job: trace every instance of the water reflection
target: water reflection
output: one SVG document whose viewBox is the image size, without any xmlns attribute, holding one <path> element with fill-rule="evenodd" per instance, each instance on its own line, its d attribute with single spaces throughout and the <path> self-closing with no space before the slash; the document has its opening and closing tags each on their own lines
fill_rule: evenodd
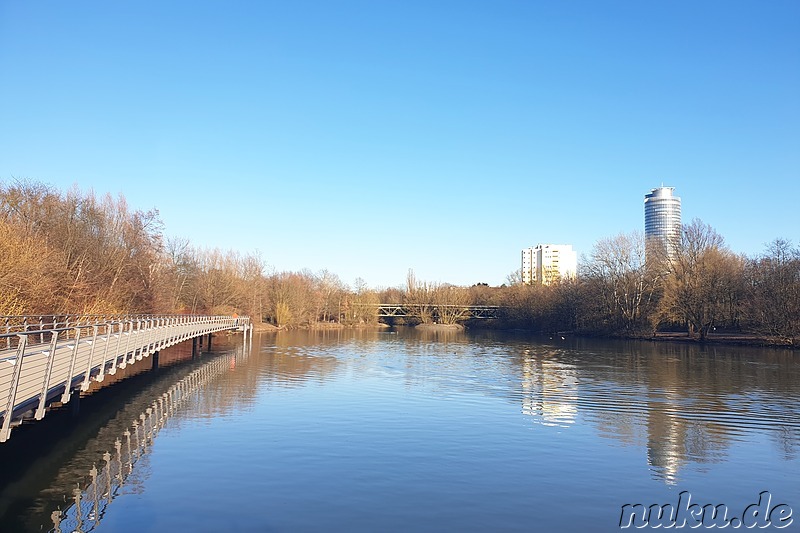
<svg viewBox="0 0 800 533">
<path fill-rule="evenodd" d="M 132 476 L 135 466 L 145 459 L 157 435 L 167 421 L 182 410 L 187 403 L 193 403 L 195 410 L 207 414 L 219 414 L 219 405 L 213 400 L 217 395 L 201 392 L 222 375 L 233 370 L 247 358 L 249 351 L 246 347 L 240 347 L 235 354 L 222 355 L 196 369 L 175 383 L 136 417 L 114 442 L 113 450 L 103 452 L 100 469 L 94 463 L 88 473 L 88 482 L 85 476 L 77 476 L 72 480 L 76 487 L 71 493 L 72 501 L 66 508 L 52 511 L 53 532 L 69 531 L 78 533 L 93 531 L 103 518 L 107 508 L 115 498 L 121 494 L 127 482 L 134 484 L 133 493 L 141 489 L 143 477 Z"/>
<path fill-rule="evenodd" d="M 679 481 L 679 471 L 687 464 L 711 464 L 726 461 L 730 446 L 764 432 L 785 460 L 795 460 L 800 442 L 800 372 L 793 352 L 784 350 L 665 343 L 596 341 L 583 339 L 534 339 L 500 333 L 418 332 L 399 331 L 406 358 L 405 380 L 412 384 L 434 384 L 450 393 L 454 390 L 478 391 L 490 395 L 500 395 L 521 403 L 521 412 L 544 426 L 568 427 L 580 419 L 596 428 L 599 435 L 632 446 L 644 446 L 647 462 L 653 477 L 673 486 Z"/>
<path fill-rule="evenodd" d="M 69 410 L 54 412 L 45 425 L 25 427 L 18 443 L 0 449 L 0 461 L 4 466 L 0 473 L 0 530 L 16 531 L 41 530 L 55 524 L 55 531 L 89 531 L 97 526 L 111 501 L 122 492 L 142 492 L 147 475 L 148 455 L 155 437 L 168 420 L 178 421 L 185 412 L 208 408 L 214 396 L 204 393 L 224 376 L 230 375 L 247 360 L 248 352 L 230 344 L 231 339 L 217 339 L 218 351 L 225 354 L 206 363 L 207 354 L 194 362 L 143 374 L 82 399 L 80 416 L 74 419 Z M 191 358 L 191 347 L 176 346 L 165 353 L 165 362 L 171 357 Z M 232 409 L 236 404 L 228 399 L 227 403 Z"/>
<path fill-rule="evenodd" d="M 259 373 L 253 376 L 253 386 L 260 382 L 280 386 L 298 386 L 309 380 L 318 380 L 323 381 L 337 372 L 342 359 L 338 357 L 334 348 L 343 342 L 342 330 L 322 330 L 311 332 L 287 332 L 278 334 L 260 336 Z M 376 340 L 375 331 L 369 331 L 368 339 Z"/>
<path fill-rule="evenodd" d="M 378 371 L 383 375 L 401 374 L 407 387 L 431 387 L 444 396 L 478 392 L 491 396 L 500 396 L 521 404 L 521 412 L 538 424 L 565 428 L 579 421 L 593 426 L 599 435 L 627 446 L 644 447 L 652 476 L 668 484 L 677 484 L 681 469 L 688 464 L 712 464 L 726 461 L 730 446 L 764 432 L 787 461 L 796 458 L 800 439 L 800 374 L 792 351 L 766 349 L 623 341 L 616 342 L 579 339 L 543 339 L 489 332 L 421 331 L 400 328 L 395 331 L 323 332 L 276 335 L 265 371 L 272 381 L 289 384 L 311 378 L 322 379 L 342 371 L 342 365 L 352 365 L 363 375 Z M 401 361 L 396 358 L 397 351 L 405 355 Z"/>
<path fill-rule="evenodd" d="M 521 373 L 522 377 L 521 384 L 523 397 L 522 402 L 522 412 L 533 417 L 546 425 L 566 426 L 574 422 L 578 412 L 577 402 L 578 392 L 578 381 L 576 368 L 571 364 L 555 361 L 549 358 L 547 353 L 535 353 L 529 349 L 525 349 L 523 353 Z"/>
<path fill-rule="evenodd" d="M 728 448 L 735 442 L 750 439 L 755 433 L 766 432 L 786 460 L 796 458 L 800 437 L 799 373 L 794 353 L 778 350 L 618 342 L 595 342 L 578 339 L 557 347 L 523 348 L 519 359 L 524 412 L 544 423 L 570 424 L 579 416 L 596 427 L 600 435 L 630 445 L 646 445 L 648 463 L 654 476 L 669 484 L 677 483 L 680 469 L 687 464 L 717 463 L 726 460 Z"/>
<path fill-rule="evenodd" d="M 268 515 L 274 530 L 319 529 L 326 525 L 368 530 L 407 529 L 424 524 L 430 529 L 479 529 L 506 523 L 508 529 L 520 529 L 539 516 L 559 517 L 558 509 L 569 509 L 577 493 L 595 510 L 623 503 L 625 485 L 648 489 L 659 498 L 679 485 L 721 492 L 740 477 L 737 469 L 771 485 L 745 488 L 756 492 L 765 488 L 798 496 L 791 473 L 797 471 L 800 439 L 800 370 L 793 352 L 744 348 L 539 338 L 519 334 L 397 330 L 338 330 L 257 334 L 249 357 L 235 350 L 202 368 L 209 377 L 193 390 L 160 389 L 121 414 L 114 430 L 92 446 L 98 463 L 67 467 L 50 490 L 69 501 L 53 517 L 62 530 L 88 531 L 109 514 L 109 503 L 122 494 L 150 490 L 157 483 L 178 483 L 173 467 L 192 444 L 179 440 L 183 429 L 210 448 L 226 446 L 227 453 L 200 469 L 181 485 L 181 499 L 200 498 L 194 487 L 226 486 L 231 494 L 208 494 L 236 511 L 236 523 L 253 530 Z M 159 472 L 149 470 L 149 459 L 159 452 L 152 442 L 168 419 L 174 456 L 160 462 Z M 200 510 L 193 516 L 174 519 L 189 530 L 213 518 L 225 523 L 224 510 L 210 518 Z M 176 512 L 176 500 L 163 502 L 162 517 Z M 53 495 L 39 511 L 39 519 L 53 511 Z M 186 423 L 201 418 L 202 428 Z M 582 526 L 595 525 L 590 516 Z"/>
</svg>

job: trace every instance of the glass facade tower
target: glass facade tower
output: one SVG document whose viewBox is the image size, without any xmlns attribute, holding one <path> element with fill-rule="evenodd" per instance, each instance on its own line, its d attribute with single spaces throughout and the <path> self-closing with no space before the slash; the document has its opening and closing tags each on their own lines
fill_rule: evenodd
<svg viewBox="0 0 800 533">
<path fill-rule="evenodd" d="M 645 217 L 645 237 L 649 247 L 655 242 L 663 248 L 669 257 L 673 257 L 677 250 L 681 234 L 681 199 L 673 194 L 674 187 L 661 187 L 652 189 L 650 193 L 645 195 L 644 203 Z"/>
</svg>

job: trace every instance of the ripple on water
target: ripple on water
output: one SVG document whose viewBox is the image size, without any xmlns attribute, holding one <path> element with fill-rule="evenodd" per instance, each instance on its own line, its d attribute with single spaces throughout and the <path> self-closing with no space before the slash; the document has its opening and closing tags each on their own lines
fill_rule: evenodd
<svg viewBox="0 0 800 533">
<path fill-rule="evenodd" d="M 714 495 L 715 500 L 734 503 L 768 488 L 780 498 L 800 502 L 796 480 L 800 475 L 800 371 L 794 361 L 778 353 L 737 350 L 709 355 L 689 347 L 594 342 L 568 339 L 558 343 L 504 334 L 424 336 L 400 329 L 395 334 L 359 332 L 302 333 L 256 336 L 251 356 L 224 365 L 173 414 L 148 450 L 146 475 L 136 477 L 138 494 L 121 494 L 106 510 L 103 525 L 109 530 L 132 531 L 137 512 L 146 507 L 158 527 L 200 530 L 221 524 L 241 530 L 347 529 L 352 530 L 564 530 L 566 516 L 574 530 L 616 530 L 620 506 L 634 496 L 646 504 L 670 501 L 678 487 Z"/>
</svg>

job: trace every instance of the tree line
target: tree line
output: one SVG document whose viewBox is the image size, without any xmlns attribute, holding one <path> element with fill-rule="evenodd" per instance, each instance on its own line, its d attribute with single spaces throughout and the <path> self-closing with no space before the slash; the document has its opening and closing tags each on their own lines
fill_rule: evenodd
<svg viewBox="0 0 800 533">
<path fill-rule="evenodd" d="M 546 331 L 568 330 L 583 333 L 630 336 L 653 335 L 659 331 L 682 331 L 694 338 L 704 341 L 712 331 L 753 333 L 775 343 L 796 345 L 800 336 L 800 250 L 785 239 L 774 239 L 760 256 L 750 257 L 732 252 L 714 228 L 696 219 L 682 226 L 680 237 L 673 242 L 669 252 L 658 243 L 647 242 L 641 232 L 625 233 L 598 241 L 588 256 L 582 259 L 577 278 L 546 287 L 515 284 L 498 299 L 508 306 L 512 320 L 525 327 Z"/>
<path fill-rule="evenodd" d="M 365 316 L 359 303 L 378 302 L 376 294 L 362 285 L 351 291 L 336 275 L 326 272 L 267 272 L 266 264 L 259 254 L 198 248 L 185 239 L 167 238 L 157 210 L 131 210 L 123 196 L 100 195 L 75 188 L 62 192 L 48 185 L 29 181 L 17 180 L 10 183 L 0 182 L 0 315 L 164 313 L 217 314 L 241 314 L 263 319 L 279 326 L 295 326 L 318 322 L 356 322 L 377 321 L 377 317 Z"/>
<path fill-rule="evenodd" d="M 405 286 L 375 290 L 358 279 L 352 288 L 330 271 L 270 272 L 260 254 L 199 248 L 185 239 L 167 238 L 157 210 L 131 210 L 123 196 L 101 196 L 75 188 L 62 192 L 45 184 L 19 180 L 0 184 L 0 315 L 68 313 L 75 314 L 152 313 L 243 314 L 283 328 L 325 324 L 377 324 L 376 303 L 414 304 L 418 315 L 407 319 L 413 323 L 454 323 L 466 320 L 461 305 L 499 305 L 505 310 L 500 326 L 547 332 L 569 331 L 605 335 L 646 335 L 665 330 L 683 331 L 701 340 L 716 328 L 754 333 L 781 343 L 796 344 L 800 330 L 800 250 L 787 240 L 775 239 L 760 256 L 750 257 L 733 253 L 714 229 L 698 220 L 685 225 L 671 255 L 646 243 L 642 233 L 626 233 L 598 241 L 588 255 L 582 259 L 577 278 L 545 286 L 522 284 L 517 274 L 509 277 L 508 283 L 498 288 L 479 283 L 469 288 L 417 280 L 410 269 Z"/>
</svg>

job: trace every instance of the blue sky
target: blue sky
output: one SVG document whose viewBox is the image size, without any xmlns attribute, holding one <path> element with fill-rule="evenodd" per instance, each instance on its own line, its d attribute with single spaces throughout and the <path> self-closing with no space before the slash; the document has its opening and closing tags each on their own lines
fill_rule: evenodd
<svg viewBox="0 0 800 533">
<path fill-rule="evenodd" d="M 697 216 L 720 232 L 734 251 L 756 255 L 776 236 L 800 241 L 800 1 L 559 2 L 514 1 L 150 2 L 0 2 L 0 181 L 21 178 L 124 195 L 135 209 L 159 208 L 168 235 L 187 237 L 197 246 L 260 252 L 272 270 L 329 269 L 351 285 L 358 276 L 374 287 L 401 285 L 410 267 L 419 279 L 460 284 L 501 283 L 519 266 L 521 248 L 541 243 L 569 243 L 584 254 L 601 238 L 643 228 L 643 195 L 663 182 L 682 197 L 685 223 Z"/>
</svg>

